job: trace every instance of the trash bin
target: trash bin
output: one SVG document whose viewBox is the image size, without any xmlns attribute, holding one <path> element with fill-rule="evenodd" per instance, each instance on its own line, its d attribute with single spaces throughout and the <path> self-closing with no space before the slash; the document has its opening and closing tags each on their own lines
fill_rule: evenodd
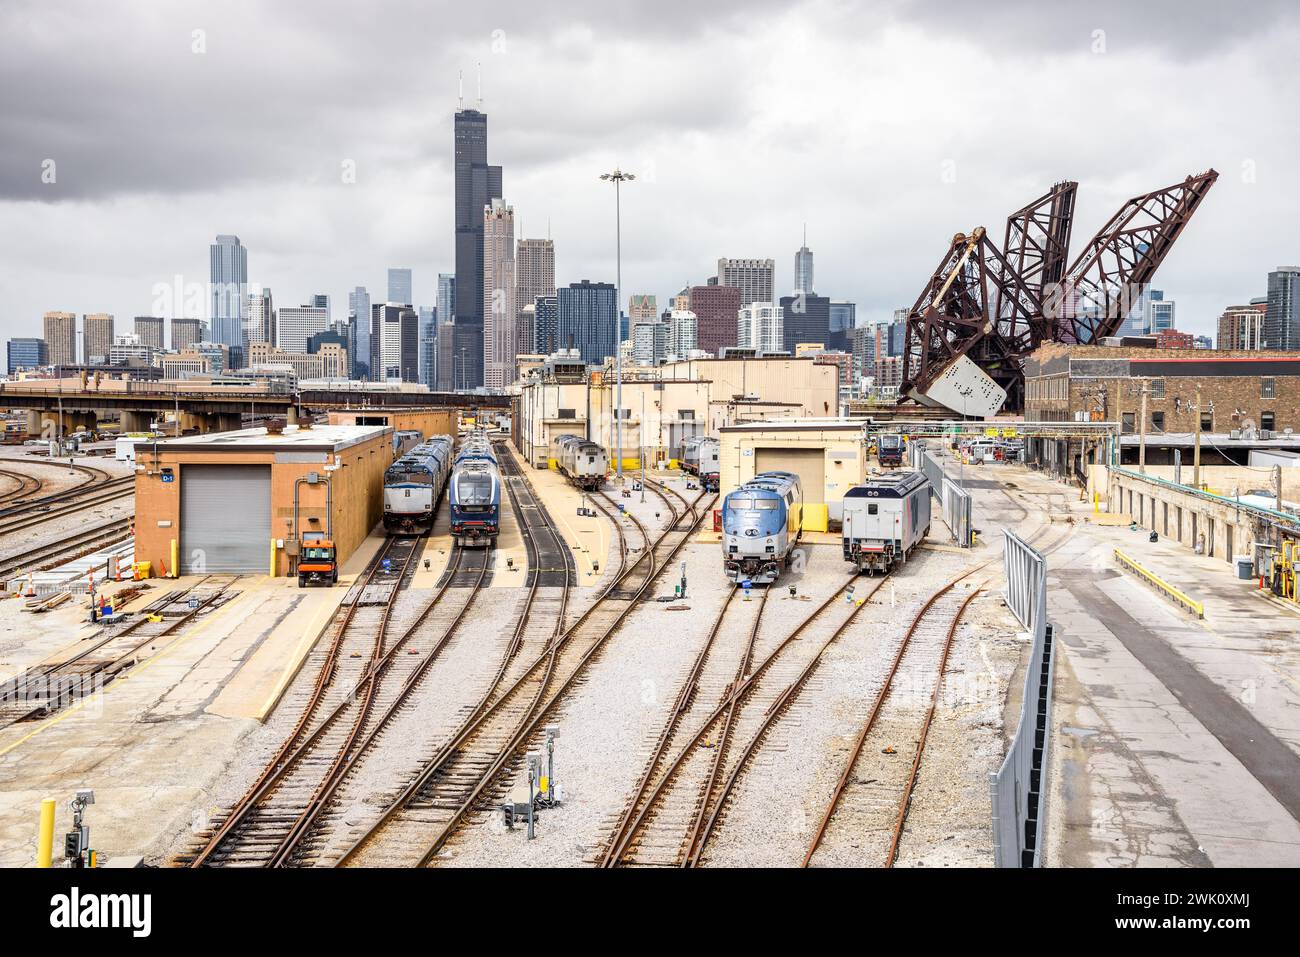
<svg viewBox="0 0 1300 957">
<path fill-rule="evenodd" d="M 1254 573 L 1254 563 L 1252 558 L 1248 556 L 1239 556 L 1235 558 L 1237 577 L 1242 580 L 1253 580 L 1255 576 Z"/>
</svg>

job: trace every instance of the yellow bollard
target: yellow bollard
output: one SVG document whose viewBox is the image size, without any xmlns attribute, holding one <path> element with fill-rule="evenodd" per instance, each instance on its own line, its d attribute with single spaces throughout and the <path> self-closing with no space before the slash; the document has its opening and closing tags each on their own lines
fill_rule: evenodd
<svg viewBox="0 0 1300 957">
<path fill-rule="evenodd" d="M 48 869 L 52 867 L 52 854 L 54 835 L 56 808 L 56 799 L 48 798 L 42 801 L 40 819 L 36 867 Z"/>
<path fill-rule="evenodd" d="M 179 558 L 178 539 L 173 538 L 170 542 L 170 558 L 169 569 L 171 573 L 170 578 L 177 578 L 179 575 Z"/>
</svg>

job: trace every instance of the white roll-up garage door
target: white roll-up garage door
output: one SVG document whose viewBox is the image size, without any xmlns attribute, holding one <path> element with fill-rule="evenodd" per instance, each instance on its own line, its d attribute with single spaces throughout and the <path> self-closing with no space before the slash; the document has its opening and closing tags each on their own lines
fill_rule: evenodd
<svg viewBox="0 0 1300 957">
<path fill-rule="evenodd" d="M 819 449 L 773 448 L 757 448 L 756 453 L 755 472 L 784 471 L 799 475 L 805 503 L 822 503 L 825 495 L 825 452 Z"/>
<path fill-rule="evenodd" d="M 271 532 L 271 470 L 269 465 L 209 465 L 183 464 L 180 471 L 181 487 L 181 573 L 186 574 L 227 573 L 267 574 Z"/>
</svg>

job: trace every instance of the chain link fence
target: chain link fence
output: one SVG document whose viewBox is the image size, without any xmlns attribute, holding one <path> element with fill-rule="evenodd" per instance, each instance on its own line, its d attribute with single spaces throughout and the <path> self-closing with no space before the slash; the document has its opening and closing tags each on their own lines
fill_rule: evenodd
<svg viewBox="0 0 1300 957">
<path fill-rule="evenodd" d="M 1005 595 L 1008 607 L 1033 638 L 1019 721 L 1010 747 L 1000 769 L 991 775 L 992 816 L 996 867 L 1041 867 L 1047 786 L 1046 777 L 1051 721 L 1054 652 L 1053 627 L 1047 622 L 1045 557 L 1012 532 L 1005 531 L 1004 561 L 1007 584 Z"/>
</svg>

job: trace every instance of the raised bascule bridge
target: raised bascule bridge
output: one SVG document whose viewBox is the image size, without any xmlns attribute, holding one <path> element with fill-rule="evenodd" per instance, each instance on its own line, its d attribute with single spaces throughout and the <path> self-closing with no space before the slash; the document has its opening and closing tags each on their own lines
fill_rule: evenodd
<svg viewBox="0 0 1300 957">
<path fill-rule="evenodd" d="M 1000 247 L 983 226 L 955 235 L 907 317 L 901 401 L 949 409 L 964 416 L 987 417 L 1003 409 L 1014 412 L 1024 410 L 1024 358 L 1045 342 L 1094 343 L 1116 333 L 1218 177 L 1212 169 L 1183 181 L 1128 200 L 1070 261 L 1070 240 L 1078 183 L 1071 181 L 1056 183 L 1049 191 L 1009 216 Z"/>
</svg>

